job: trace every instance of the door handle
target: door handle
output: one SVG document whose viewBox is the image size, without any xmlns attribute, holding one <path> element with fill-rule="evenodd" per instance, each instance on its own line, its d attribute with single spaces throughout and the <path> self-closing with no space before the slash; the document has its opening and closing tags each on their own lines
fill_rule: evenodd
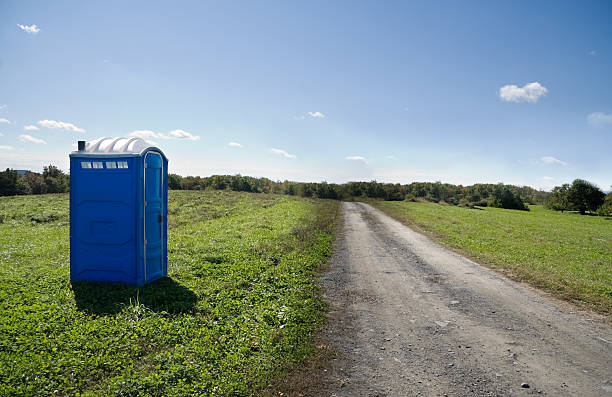
<svg viewBox="0 0 612 397">
<path fill-rule="evenodd" d="M 162 215 L 158 215 L 158 222 L 161 223 L 163 219 L 163 216 Z"/>
</svg>

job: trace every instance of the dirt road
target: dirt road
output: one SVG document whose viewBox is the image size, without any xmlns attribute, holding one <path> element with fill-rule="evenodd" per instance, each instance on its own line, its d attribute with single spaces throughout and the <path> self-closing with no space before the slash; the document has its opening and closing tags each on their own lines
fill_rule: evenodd
<svg viewBox="0 0 612 397">
<path fill-rule="evenodd" d="M 332 304 L 329 321 L 321 339 L 337 354 L 324 368 L 318 368 L 311 382 L 300 390 L 302 395 L 373 396 L 517 396 L 535 394 L 555 396 L 612 396 L 612 327 L 604 319 L 585 314 L 570 305 L 512 281 L 445 249 L 366 204 L 360 203 L 343 203 L 343 216 L 336 249 L 329 271 L 323 277 L 325 297 Z"/>
</svg>

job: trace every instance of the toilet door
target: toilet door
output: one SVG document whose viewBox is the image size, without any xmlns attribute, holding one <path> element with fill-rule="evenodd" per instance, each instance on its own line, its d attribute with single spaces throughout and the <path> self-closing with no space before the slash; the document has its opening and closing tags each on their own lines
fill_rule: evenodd
<svg viewBox="0 0 612 397">
<path fill-rule="evenodd" d="M 162 275 L 163 257 L 163 189 L 162 182 L 163 162 L 160 153 L 149 152 L 145 154 L 144 165 L 144 186 L 145 196 L 144 211 L 145 215 L 144 219 L 145 241 L 145 282 L 157 279 Z"/>
</svg>

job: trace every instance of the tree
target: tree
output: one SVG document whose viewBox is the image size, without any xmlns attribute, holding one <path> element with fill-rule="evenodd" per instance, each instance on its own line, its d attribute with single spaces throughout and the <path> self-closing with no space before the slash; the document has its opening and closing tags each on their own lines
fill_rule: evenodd
<svg viewBox="0 0 612 397">
<path fill-rule="evenodd" d="M 44 167 L 42 176 L 47 187 L 47 193 L 63 193 L 68 191 L 69 183 L 68 176 L 65 174 L 58 168 L 52 165 Z"/>
<path fill-rule="evenodd" d="M 499 184 L 493 191 L 493 197 L 488 206 L 509 209 L 513 209 L 520 210 L 529 211 L 528 206 L 527 208 L 519 195 L 511 191 L 509 187 Z"/>
<path fill-rule="evenodd" d="M 30 193 L 28 187 L 25 183 L 22 178 L 20 178 L 16 171 L 7 168 L 4 172 L 0 172 L 0 196 L 5 196 L 22 195 Z"/>
<path fill-rule="evenodd" d="M 309 183 L 303 183 L 298 186 L 298 195 L 302 197 L 312 197 L 314 194 L 314 190 L 313 185 L 315 184 Z"/>
<path fill-rule="evenodd" d="M 169 174 L 168 177 L 168 188 L 172 190 L 180 190 L 181 188 L 181 184 L 182 178 L 180 175 L 174 174 Z"/>
<path fill-rule="evenodd" d="M 352 197 L 358 197 L 362 196 L 363 191 L 362 193 L 361 184 L 358 182 L 349 182 L 347 188 L 348 195 Z"/>
<path fill-rule="evenodd" d="M 367 197 L 374 198 L 383 198 L 385 195 L 384 185 L 375 181 L 372 181 L 366 184 L 366 186 L 365 193 Z"/>
<path fill-rule="evenodd" d="M 598 211 L 597 211 L 599 215 L 606 216 L 612 216 L 612 193 L 608 193 L 605 197 L 603 204 L 599 207 Z"/>
<path fill-rule="evenodd" d="M 588 211 L 594 212 L 603 204 L 605 195 L 597 186 L 585 180 L 575 179 L 567 192 L 567 199 L 572 208 L 578 210 L 583 215 Z"/>
<path fill-rule="evenodd" d="M 184 190 L 197 190 L 199 189 L 199 185 L 198 180 L 196 177 L 190 176 L 181 179 L 181 189 Z"/>
<path fill-rule="evenodd" d="M 31 194 L 43 194 L 47 193 L 47 186 L 42 175 L 38 173 L 30 172 L 26 172 L 23 178 L 24 182 L 28 185 Z"/>
<path fill-rule="evenodd" d="M 570 187 L 570 184 L 563 184 L 562 186 L 558 186 L 554 187 L 551 193 L 547 199 L 545 203 L 546 207 L 552 210 L 559 211 L 569 210 L 570 206 L 567 193 Z"/>
</svg>

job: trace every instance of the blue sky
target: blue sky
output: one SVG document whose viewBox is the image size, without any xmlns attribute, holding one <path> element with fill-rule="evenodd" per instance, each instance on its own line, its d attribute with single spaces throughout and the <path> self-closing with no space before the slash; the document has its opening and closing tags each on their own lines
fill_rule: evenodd
<svg viewBox="0 0 612 397">
<path fill-rule="evenodd" d="M 387 182 L 437 181 L 467 184 L 479 182 L 525 184 L 544 189 L 582 177 L 608 190 L 612 182 L 612 2 L 514 2 L 284 2 L 122 2 L 2 1 L 0 9 L 0 168 L 39 169 L 50 163 L 68 169 L 68 155 L 77 139 L 91 140 L 103 136 L 139 135 L 157 143 L 170 158 L 170 171 L 184 175 L 240 174 L 292 180 L 341 182 L 374 179 Z"/>
</svg>

